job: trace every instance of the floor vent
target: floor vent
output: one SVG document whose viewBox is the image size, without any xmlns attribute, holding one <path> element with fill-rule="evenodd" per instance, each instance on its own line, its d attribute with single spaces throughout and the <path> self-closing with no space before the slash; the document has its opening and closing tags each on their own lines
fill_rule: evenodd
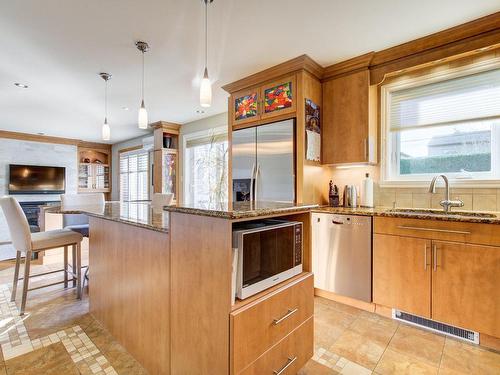
<svg viewBox="0 0 500 375">
<path fill-rule="evenodd" d="M 438 322 L 425 318 L 404 312 L 396 309 L 392 309 L 392 315 L 394 319 L 420 327 L 466 341 L 470 343 L 479 344 L 479 333 L 474 331 L 468 330 L 443 323 Z"/>
</svg>

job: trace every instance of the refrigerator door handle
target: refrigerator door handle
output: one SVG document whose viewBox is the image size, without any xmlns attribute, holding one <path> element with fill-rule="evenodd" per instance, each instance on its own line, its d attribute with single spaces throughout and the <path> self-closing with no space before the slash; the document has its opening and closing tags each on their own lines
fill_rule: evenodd
<svg viewBox="0 0 500 375">
<path fill-rule="evenodd" d="M 255 195 L 254 200 L 257 201 L 258 199 L 258 179 L 260 172 L 260 163 L 257 163 L 257 166 L 255 172 Z"/>
<path fill-rule="evenodd" d="M 254 200 L 254 186 L 256 169 L 255 167 L 255 163 L 253 163 L 252 168 L 251 174 L 250 191 L 250 201 L 253 202 Z"/>
</svg>

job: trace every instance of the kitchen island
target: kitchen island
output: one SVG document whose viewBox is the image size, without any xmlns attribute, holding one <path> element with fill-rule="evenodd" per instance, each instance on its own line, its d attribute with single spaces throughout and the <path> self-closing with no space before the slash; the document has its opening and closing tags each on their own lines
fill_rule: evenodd
<svg viewBox="0 0 500 375">
<path fill-rule="evenodd" d="M 90 312 L 151 374 L 257 374 L 276 371 L 286 366 L 289 373 L 296 373 L 313 354 L 313 284 L 310 272 L 310 210 L 317 205 L 296 205 L 267 202 L 243 203 L 231 208 L 225 204 L 202 206 L 171 206 L 159 211 L 152 210 L 148 203 L 109 203 L 100 207 L 67 207 L 52 212 L 67 213 L 86 213 L 90 218 L 89 262 L 91 279 L 89 288 Z M 303 273 L 247 299 L 232 304 L 232 227 L 234 223 L 262 218 L 283 218 L 302 222 L 304 227 Z M 279 324 L 272 323 L 296 308 L 297 312 Z"/>
</svg>

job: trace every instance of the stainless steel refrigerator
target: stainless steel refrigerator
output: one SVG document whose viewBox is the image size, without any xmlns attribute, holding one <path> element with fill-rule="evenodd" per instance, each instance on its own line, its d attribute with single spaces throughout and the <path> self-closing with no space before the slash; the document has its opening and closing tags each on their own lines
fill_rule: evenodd
<svg viewBox="0 0 500 375">
<path fill-rule="evenodd" d="M 233 201 L 272 201 L 295 202 L 295 121 L 292 119 L 235 131 L 232 134 L 232 168 L 233 190 Z"/>
</svg>

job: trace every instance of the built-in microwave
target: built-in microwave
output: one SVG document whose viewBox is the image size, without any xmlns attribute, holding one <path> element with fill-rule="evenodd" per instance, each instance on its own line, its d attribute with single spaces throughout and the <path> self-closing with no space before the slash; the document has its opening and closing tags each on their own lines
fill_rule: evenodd
<svg viewBox="0 0 500 375">
<path fill-rule="evenodd" d="M 302 272 L 302 237 L 303 231 L 301 222 L 278 220 L 261 220 L 250 222 L 233 224 L 233 294 L 240 299 L 244 299 L 275 285 Z"/>
</svg>

